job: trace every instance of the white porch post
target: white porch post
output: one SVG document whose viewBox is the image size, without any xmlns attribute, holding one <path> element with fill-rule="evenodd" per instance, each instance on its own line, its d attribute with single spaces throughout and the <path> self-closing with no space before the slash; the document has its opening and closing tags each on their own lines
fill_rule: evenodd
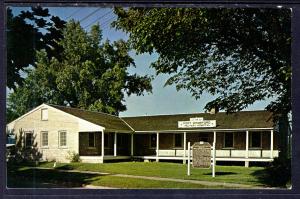
<svg viewBox="0 0 300 199">
<path fill-rule="evenodd" d="M 212 177 L 215 177 L 215 172 L 216 158 L 216 131 L 214 131 L 213 144 L 213 160 L 212 173 Z"/>
<path fill-rule="evenodd" d="M 270 137 L 271 135 L 270 142 L 270 158 L 273 159 L 273 130 L 271 130 L 271 132 Z"/>
<path fill-rule="evenodd" d="M 102 134 L 101 137 L 102 135 L 101 140 L 101 149 L 102 163 L 104 162 L 104 130 L 102 130 L 101 133 Z"/>
<path fill-rule="evenodd" d="M 156 162 L 159 162 L 159 132 L 157 132 L 156 135 L 157 135 L 156 140 Z"/>
<path fill-rule="evenodd" d="M 246 145 L 245 158 L 248 159 L 249 155 L 249 131 L 246 131 Z M 245 161 L 245 167 L 249 167 L 249 161 Z"/>
<path fill-rule="evenodd" d="M 183 145 L 184 148 L 183 153 L 184 161 L 183 159 L 183 164 L 186 164 L 186 132 L 184 132 L 183 136 L 184 134 L 183 138 L 184 136 L 183 142 L 184 147 Z"/>
<path fill-rule="evenodd" d="M 133 141 L 133 132 L 131 135 L 131 156 L 133 156 L 133 148 L 134 150 L 133 146 L 134 142 Z"/>
<path fill-rule="evenodd" d="M 187 171 L 187 175 L 190 176 L 190 164 L 191 166 L 190 160 L 191 156 L 190 158 L 191 154 L 189 153 L 191 153 L 190 149 L 191 147 L 190 146 L 190 142 L 188 142 L 188 163 L 187 167 L 188 167 Z"/>
<path fill-rule="evenodd" d="M 114 156 L 117 156 L 117 134 L 115 131 L 114 138 Z"/>
</svg>

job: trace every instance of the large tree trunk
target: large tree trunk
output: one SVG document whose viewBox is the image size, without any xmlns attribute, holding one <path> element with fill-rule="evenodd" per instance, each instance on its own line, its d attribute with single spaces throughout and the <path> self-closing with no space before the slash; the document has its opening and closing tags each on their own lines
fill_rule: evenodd
<svg viewBox="0 0 300 199">
<path fill-rule="evenodd" d="M 289 123 L 288 116 L 287 114 L 283 114 L 279 119 L 279 146 L 280 150 L 279 154 L 279 158 L 283 160 L 288 158 L 290 150 L 289 151 L 290 144 L 288 144 L 288 140 L 290 132 L 290 128 Z"/>
</svg>

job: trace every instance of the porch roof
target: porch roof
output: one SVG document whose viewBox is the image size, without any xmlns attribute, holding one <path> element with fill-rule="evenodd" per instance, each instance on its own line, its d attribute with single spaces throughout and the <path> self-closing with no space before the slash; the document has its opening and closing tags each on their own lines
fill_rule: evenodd
<svg viewBox="0 0 300 199">
<path fill-rule="evenodd" d="M 83 110 L 83 109 L 74 108 L 49 104 L 48 105 L 65 112 L 95 124 L 103 127 L 108 131 L 121 131 L 132 132 L 133 130 L 124 122 L 117 116 L 100 112 Z"/>
<path fill-rule="evenodd" d="M 273 124 L 272 113 L 267 111 L 240 111 L 242 112 L 228 114 L 225 112 L 219 112 L 215 114 L 205 113 L 184 114 L 168 115 L 145 116 L 131 117 L 123 117 L 122 119 L 127 123 L 136 131 L 156 131 L 179 130 L 207 129 L 230 129 L 265 128 L 273 128 Z M 190 128 L 178 128 L 178 121 L 187 121 L 195 117 L 202 117 L 206 120 L 216 120 L 216 127 Z"/>
</svg>

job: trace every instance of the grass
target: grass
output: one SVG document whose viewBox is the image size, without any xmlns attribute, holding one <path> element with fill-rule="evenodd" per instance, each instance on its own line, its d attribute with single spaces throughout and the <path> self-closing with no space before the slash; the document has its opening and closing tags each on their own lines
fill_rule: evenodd
<svg viewBox="0 0 300 199">
<path fill-rule="evenodd" d="M 92 182 L 93 185 L 113 187 L 120 188 L 199 188 L 222 188 L 222 186 L 217 186 L 211 187 L 197 184 L 187 183 L 176 182 L 166 181 L 150 180 L 140 179 L 128 178 L 120 177 L 108 176 L 104 176 L 106 177 L 96 180 L 93 184 Z"/>
<path fill-rule="evenodd" d="M 210 187 L 202 185 L 189 183 L 174 182 L 166 181 L 150 180 L 119 177 L 107 175 L 87 174 L 83 174 L 79 172 L 71 172 L 73 173 L 59 171 L 54 169 L 52 170 L 38 169 L 34 169 L 30 167 L 18 166 L 10 166 L 8 172 L 8 182 L 7 186 L 10 188 L 57 188 L 66 187 L 70 188 L 75 187 L 81 187 L 85 185 L 103 186 L 107 187 L 122 188 L 199 188 L 223 188 L 222 186 L 218 186 Z"/>
<path fill-rule="evenodd" d="M 191 168 L 191 176 L 186 176 L 187 165 L 180 164 L 176 163 L 152 162 L 123 162 L 121 163 L 91 164 L 89 163 L 72 163 L 68 164 L 60 163 L 57 164 L 56 169 L 74 170 L 89 171 L 94 171 L 115 174 L 123 174 L 143 176 L 153 176 L 167 178 L 187 179 L 209 181 L 228 183 L 235 183 L 246 184 L 256 186 L 269 186 L 266 182 L 265 176 L 265 172 L 263 167 L 251 167 L 247 168 L 240 166 L 216 166 L 216 177 L 214 178 L 211 177 L 211 169 L 207 169 Z M 44 163 L 38 166 L 52 168 L 54 163 Z"/>
</svg>

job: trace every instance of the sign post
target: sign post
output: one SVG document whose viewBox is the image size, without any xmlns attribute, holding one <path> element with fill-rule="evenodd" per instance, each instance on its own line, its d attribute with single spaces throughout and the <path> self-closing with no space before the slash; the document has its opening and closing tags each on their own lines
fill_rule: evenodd
<svg viewBox="0 0 300 199">
<path fill-rule="evenodd" d="M 204 168 L 208 169 L 211 168 L 212 170 L 212 177 L 215 177 L 215 169 L 216 155 L 215 144 L 215 140 L 214 138 L 214 142 L 212 147 L 208 142 L 200 142 L 194 143 L 192 147 L 190 146 L 190 142 L 188 142 L 188 160 L 187 171 L 187 175 L 190 176 L 191 158 L 191 156 L 192 155 L 192 163 L 193 167 L 200 168 Z M 191 149 L 192 150 L 192 154 L 191 153 Z"/>
<path fill-rule="evenodd" d="M 213 148 L 213 161 L 212 165 L 213 163 L 212 168 L 212 177 L 215 177 L 215 172 L 216 158 L 216 132 L 214 132 Z"/>
<path fill-rule="evenodd" d="M 190 164 L 191 166 L 190 162 L 190 158 L 191 152 L 190 154 L 191 147 L 190 146 L 190 142 L 188 142 L 188 164 L 187 175 L 190 176 Z"/>
</svg>

